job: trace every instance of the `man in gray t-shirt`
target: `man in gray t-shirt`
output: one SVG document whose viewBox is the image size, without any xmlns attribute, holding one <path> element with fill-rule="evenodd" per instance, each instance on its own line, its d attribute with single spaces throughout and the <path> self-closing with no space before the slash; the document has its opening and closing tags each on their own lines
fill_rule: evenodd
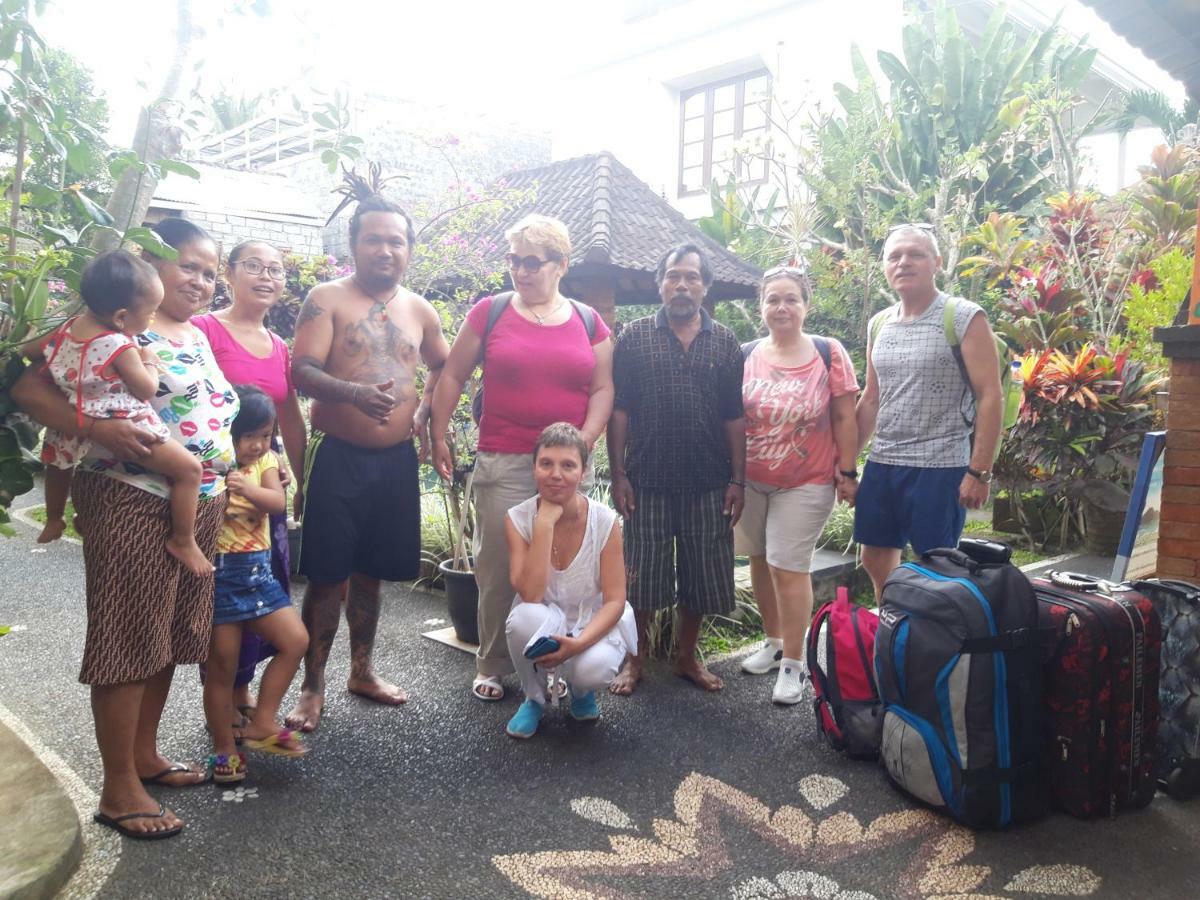
<svg viewBox="0 0 1200 900">
<path fill-rule="evenodd" d="M 1001 392 L 996 347 L 986 316 L 977 304 L 939 292 L 934 279 L 942 261 L 932 231 L 913 224 L 893 228 L 885 243 L 883 257 L 885 276 L 901 302 L 877 315 L 869 327 L 866 386 L 856 409 L 860 447 L 875 435 L 856 499 L 855 539 L 863 548 L 863 565 L 872 580 L 878 600 L 885 578 L 899 563 L 902 548 L 909 542 L 917 554 L 941 546 L 956 546 L 969 508 L 979 508 L 987 501 L 993 460 L 1001 423 Z M 946 334 L 946 303 L 953 303 L 953 328 L 960 347 L 967 378 L 963 375 Z M 839 482 L 855 473 L 838 473 Z"/>
</svg>

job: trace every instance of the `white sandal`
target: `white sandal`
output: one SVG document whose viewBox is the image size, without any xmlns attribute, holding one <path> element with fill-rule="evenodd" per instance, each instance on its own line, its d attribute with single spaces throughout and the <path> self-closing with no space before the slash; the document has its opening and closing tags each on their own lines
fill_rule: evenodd
<svg viewBox="0 0 1200 900">
<path fill-rule="evenodd" d="M 498 702 L 504 698 L 505 692 L 503 685 L 498 676 L 487 676 L 477 675 L 473 681 L 472 690 L 473 695 L 478 699 L 485 702 Z M 482 689 L 486 687 L 499 692 L 493 695 L 484 693 Z"/>
</svg>

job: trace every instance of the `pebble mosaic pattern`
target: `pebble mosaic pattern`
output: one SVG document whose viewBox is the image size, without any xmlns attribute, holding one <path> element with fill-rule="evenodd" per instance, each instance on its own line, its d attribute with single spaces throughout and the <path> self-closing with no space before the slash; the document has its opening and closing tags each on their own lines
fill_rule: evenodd
<svg viewBox="0 0 1200 900">
<path fill-rule="evenodd" d="M 242 803 L 247 800 L 258 799 L 259 796 L 257 787 L 243 788 L 245 787 L 240 787 L 230 790 L 224 790 L 220 799 L 224 802 Z"/>
<path fill-rule="evenodd" d="M 973 833 L 928 810 L 911 809 L 885 814 L 864 824 L 848 811 L 834 811 L 823 817 L 817 814 L 838 804 L 850 789 L 836 777 L 809 775 L 798 784 L 806 808 L 785 805 L 773 811 L 757 799 L 718 780 L 694 772 L 685 777 L 674 794 L 674 818 L 656 818 L 644 832 L 654 836 L 608 835 L 610 850 L 567 850 L 495 856 L 491 863 L 518 887 L 537 897 L 559 900 L 594 900 L 630 897 L 620 891 L 621 875 L 633 881 L 650 877 L 678 879 L 679 891 L 696 895 L 701 884 L 727 874 L 733 865 L 724 830 L 739 828 L 752 833 L 805 868 L 757 876 L 740 882 L 730 891 L 731 900 L 789 900 L 808 897 L 817 900 L 876 900 L 875 895 L 842 885 L 820 871 L 834 864 L 857 857 L 875 862 L 893 857 L 878 851 L 903 845 L 913 847 L 902 869 L 891 874 L 889 897 L 906 900 L 1012 900 L 1013 895 L 1088 896 L 1100 888 L 1101 879 L 1085 867 L 1060 865 L 1034 866 L 1010 878 L 1000 895 L 978 891 L 993 874 L 991 867 L 965 862 L 976 847 Z M 615 804 L 598 797 L 583 797 L 571 802 L 573 813 L 611 829 L 638 829 L 637 824 Z"/>
</svg>

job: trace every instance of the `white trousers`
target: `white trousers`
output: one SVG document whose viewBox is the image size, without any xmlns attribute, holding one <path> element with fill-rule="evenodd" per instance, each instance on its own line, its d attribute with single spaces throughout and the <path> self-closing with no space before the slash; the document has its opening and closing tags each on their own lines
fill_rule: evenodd
<svg viewBox="0 0 1200 900">
<path fill-rule="evenodd" d="M 537 637 L 563 633 L 566 619 L 562 609 L 553 603 L 530 603 L 521 601 L 514 605 L 506 621 L 506 637 L 512 663 L 520 679 L 526 697 L 544 706 L 546 696 L 546 671 L 535 669 L 535 662 L 524 657 L 525 648 Z M 618 625 L 588 649 L 564 662 L 559 668 L 559 673 L 577 696 L 608 685 L 616 676 L 628 650 L 625 640 L 620 635 Z"/>
</svg>

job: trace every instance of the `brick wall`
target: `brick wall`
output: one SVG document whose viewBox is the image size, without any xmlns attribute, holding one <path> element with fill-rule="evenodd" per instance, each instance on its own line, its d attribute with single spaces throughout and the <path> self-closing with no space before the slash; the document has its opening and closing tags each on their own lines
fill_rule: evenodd
<svg viewBox="0 0 1200 900">
<path fill-rule="evenodd" d="M 241 241 L 253 239 L 262 240 L 285 252 L 292 252 L 308 256 L 321 254 L 323 250 L 321 229 L 318 225 L 279 221 L 267 218 L 258 218 L 197 211 L 189 211 L 185 217 L 202 227 L 220 241 L 225 252 Z"/>
<path fill-rule="evenodd" d="M 1159 575 L 1192 579 L 1200 576 L 1200 358 L 1191 358 L 1192 353 L 1200 357 L 1200 327 L 1183 327 L 1156 330 L 1156 337 L 1164 341 L 1164 352 L 1171 357 L 1170 382 L 1163 481 L 1163 497 L 1159 533 L 1157 571 Z"/>
</svg>

